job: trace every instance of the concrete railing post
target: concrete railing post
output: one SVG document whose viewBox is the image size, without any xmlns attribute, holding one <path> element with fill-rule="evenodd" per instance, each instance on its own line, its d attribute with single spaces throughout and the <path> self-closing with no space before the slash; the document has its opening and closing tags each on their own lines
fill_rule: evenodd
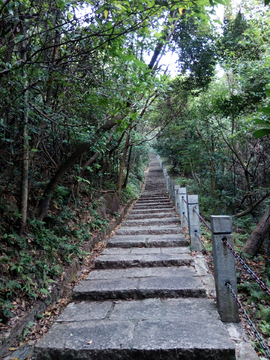
<svg viewBox="0 0 270 360">
<path fill-rule="evenodd" d="M 170 193 L 171 195 L 170 194 L 171 200 L 174 204 L 175 193 L 175 189 L 174 191 L 175 184 L 173 180 L 171 179 Z"/>
<path fill-rule="evenodd" d="M 232 226 L 232 218 L 229 216 L 211 216 L 212 242 L 214 266 L 214 273 L 218 308 L 221 319 L 224 322 L 239 322 L 238 306 L 232 296 L 229 289 L 225 284 L 230 283 L 233 290 L 237 295 L 237 283 L 235 265 L 235 259 L 233 255 L 221 239 L 226 238 L 228 243 L 233 247 Z"/>
<path fill-rule="evenodd" d="M 172 180 L 169 176 L 169 187 L 168 192 L 169 190 L 169 196 L 172 201 Z"/>
<path fill-rule="evenodd" d="M 168 193 L 169 191 L 169 179 L 170 179 L 168 175 L 167 176 L 167 172 L 165 178 L 166 182 L 166 186 Z"/>
<path fill-rule="evenodd" d="M 178 192 L 179 200 L 179 212 L 181 219 L 181 227 L 184 228 L 188 228 L 188 218 L 187 203 L 186 205 L 187 199 L 187 193 L 186 188 L 179 188 Z"/>
<path fill-rule="evenodd" d="M 166 180 L 167 172 L 165 167 L 163 164 L 163 172 L 165 180 Z"/>
<path fill-rule="evenodd" d="M 194 209 L 199 213 L 198 196 L 199 195 L 189 195 L 187 196 L 188 202 L 188 223 L 191 246 L 191 247 L 193 251 L 202 251 L 202 248 L 201 243 L 199 239 L 201 238 L 200 227 L 200 220 Z"/>
<path fill-rule="evenodd" d="M 180 186 L 181 185 L 175 185 L 174 188 L 174 205 L 176 209 L 176 212 L 179 213 L 179 198 L 178 193 Z"/>
</svg>

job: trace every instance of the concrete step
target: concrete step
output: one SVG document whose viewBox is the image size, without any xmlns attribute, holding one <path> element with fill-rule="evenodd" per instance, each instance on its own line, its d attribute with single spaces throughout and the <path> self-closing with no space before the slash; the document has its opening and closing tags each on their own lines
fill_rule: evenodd
<svg viewBox="0 0 270 360">
<path fill-rule="evenodd" d="M 189 242 L 188 241 L 183 234 L 166 234 L 162 235 L 116 235 L 112 238 L 111 238 L 107 244 L 107 248 L 112 247 L 120 247 L 124 248 L 139 247 L 145 247 L 149 248 L 154 247 L 175 247 L 188 246 Z"/>
<path fill-rule="evenodd" d="M 171 202 L 167 200 L 168 201 L 161 201 L 155 200 L 151 201 L 147 200 L 148 201 L 137 201 L 137 203 L 133 206 L 152 206 L 152 205 L 154 206 L 155 204 L 169 206 L 169 204 L 172 208 L 173 206 Z"/>
<path fill-rule="evenodd" d="M 152 226 L 144 226 L 140 227 L 136 226 L 132 227 L 126 227 L 124 226 L 119 229 L 116 230 L 115 234 L 118 235 L 130 235 L 151 234 L 178 234 L 182 233 L 181 227 L 178 225 L 163 225 L 157 226 L 159 225 L 156 225 Z"/>
<path fill-rule="evenodd" d="M 144 200 L 155 200 L 164 199 L 168 200 L 168 196 L 165 196 L 164 193 L 160 193 L 160 194 L 157 193 L 153 195 L 147 194 L 142 194 L 139 199 Z"/>
<path fill-rule="evenodd" d="M 107 248 L 108 252 L 104 251 L 95 261 L 95 269 L 108 269 L 141 267 L 144 268 L 149 267 L 172 266 L 188 266 L 193 264 L 193 258 L 189 253 L 189 249 L 184 247 L 175 248 L 171 247 L 165 248 L 123 248 L 125 249 L 117 248 Z M 112 250 L 117 250 L 113 252 Z"/>
<path fill-rule="evenodd" d="M 180 297 L 206 297 L 206 292 L 204 287 L 200 280 L 197 276 L 193 267 L 184 267 L 172 267 L 144 268 L 126 269 L 94 270 L 80 283 L 74 288 L 73 295 L 73 300 L 93 300 L 98 301 L 112 299 L 141 299 L 159 297 L 173 298 Z"/>
<path fill-rule="evenodd" d="M 156 208 L 172 208 L 173 210 L 173 207 L 171 203 L 170 202 L 166 203 L 160 203 L 156 202 L 154 203 L 150 203 L 152 204 L 146 203 L 140 204 L 136 203 L 133 208 L 134 209 L 139 209 Z"/>
<path fill-rule="evenodd" d="M 142 215 L 141 213 L 135 214 L 137 213 L 133 214 L 131 211 L 127 218 L 127 220 L 144 219 L 150 219 L 165 218 L 163 219 L 170 217 L 174 217 L 176 216 L 176 212 L 174 211 L 167 211 L 169 212 L 157 213 L 151 213 L 147 214 L 143 213 Z"/>
<path fill-rule="evenodd" d="M 165 199 L 163 200 L 168 200 L 168 196 L 164 196 L 164 194 L 162 193 L 158 194 L 156 193 L 155 195 L 145 194 L 143 192 L 139 199 L 144 200 L 157 200 L 161 199 L 161 200 Z"/>
<path fill-rule="evenodd" d="M 152 208 L 141 209 L 137 208 L 133 208 L 130 213 L 131 214 L 142 214 L 159 213 L 163 213 L 167 212 L 168 213 L 172 213 L 176 211 L 172 207 L 164 208 L 165 207 L 158 208 L 154 208 L 150 207 Z"/>
<path fill-rule="evenodd" d="M 110 247 L 110 248 L 103 249 L 105 250 L 100 254 L 101 257 L 105 255 L 120 255 L 118 256 L 127 255 L 142 255 L 163 254 L 168 254 L 172 255 L 179 254 L 190 254 L 190 249 L 187 247 L 156 247 L 148 248 L 144 247 L 140 248 L 116 248 Z"/>
<path fill-rule="evenodd" d="M 135 219 L 129 219 L 129 218 L 125 221 L 122 224 L 123 227 L 138 226 L 144 226 L 163 225 L 180 224 L 180 219 L 177 217 L 169 217 L 165 218 L 161 218 Z"/>
<path fill-rule="evenodd" d="M 70 303 L 60 316 L 50 330 L 36 345 L 34 355 L 37 360 L 80 360 L 84 359 L 101 360 L 224 360 L 235 360 L 235 346 L 229 338 L 225 327 L 219 319 L 213 301 L 207 298 L 165 299 L 155 298 L 151 299 L 126 301 L 122 300 L 112 301 Z"/>
<path fill-rule="evenodd" d="M 150 203 L 148 204 L 155 203 L 166 203 L 171 204 L 170 200 L 167 198 L 159 199 L 161 198 L 149 199 L 142 199 L 140 198 L 137 202 L 136 204 L 146 204 Z"/>
</svg>

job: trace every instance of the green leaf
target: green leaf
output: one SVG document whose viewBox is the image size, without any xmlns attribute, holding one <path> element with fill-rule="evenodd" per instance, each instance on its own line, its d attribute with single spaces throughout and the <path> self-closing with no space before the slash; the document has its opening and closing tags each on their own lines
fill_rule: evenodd
<svg viewBox="0 0 270 360">
<path fill-rule="evenodd" d="M 268 107 L 263 107 L 258 109 L 259 111 L 265 113 L 263 114 L 269 115 L 270 113 L 270 106 L 266 106 Z"/>
<path fill-rule="evenodd" d="M 262 129 L 255 131 L 253 134 L 254 137 L 259 138 L 263 137 L 270 134 L 270 129 Z"/>
<path fill-rule="evenodd" d="M 269 121 L 257 118 L 253 120 L 255 121 L 254 122 L 257 124 L 270 125 L 270 122 Z"/>
</svg>

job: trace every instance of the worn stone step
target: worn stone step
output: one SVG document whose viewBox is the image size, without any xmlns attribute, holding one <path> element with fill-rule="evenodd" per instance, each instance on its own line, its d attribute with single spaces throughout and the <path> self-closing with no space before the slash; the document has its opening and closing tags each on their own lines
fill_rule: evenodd
<svg viewBox="0 0 270 360">
<path fill-rule="evenodd" d="M 122 223 L 123 228 L 124 227 L 137 226 L 148 226 L 159 225 L 157 226 L 163 225 L 180 224 L 180 221 L 178 217 L 169 217 L 165 218 L 159 218 L 141 219 L 137 219 L 139 220 L 133 219 L 128 219 Z"/>
<path fill-rule="evenodd" d="M 206 293 L 205 288 L 197 276 L 193 267 L 161 267 L 157 268 L 145 268 L 125 269 L 95 270 L 90 273 L 83 282 L 79 283 L 74 289 L 73 294 L 73 300 L 94 300 L 96 301 L 112 299 L 141 299 L 157 297 L 175 298 L 178 297 L 205 297 Z"/>
<path fill-rule="evenodd" d="M 162 213 L 166 213 L 164 212 L 170 213 L 174 213 L 175 211 L 175 209 L 171 207 L 169 208 L 165 208 L 161 207 L 163 208 L 152 208 L 140 209 L 136 208 L 131 210 L 130 214 L 145 214 Z"/>
<path fill-rule="evenodd" d="M 168 196 L 166 195 L 165 197 L 164 193 L 160 193 L 160 194 L 157 193 L 153 195 L 147 194 L 142 194 L 139 199 L 144 200 L 151 200 L 166 199 L 168 200 Z"/>
<path fill-rule="evenodd" d="M 181 227 L 178 225 L 156 225 L 154 226 L 148 226 L 136 227 L 138 226 L 130 227 L 126 227 L 124 226 L 119 229 L 117 229 L 115 233 L 118 235 L 129 235 L 150 234 L 177 234 L 182 233 Z"/>
<path fill-rule="evenodd" d="M 156 213 L 146 213 L 140 214 L 142 213 L 134 214 L 132 212 L 128 215 L 127 220 L 144 219 L 152 219 L 163 218 L 174 217 L 176 216 L 176 212 L 174 211 L 168 211 L 170 212 Z"/>
<path fill-rule="evenodd" d="M 95 269 L 108 269 L 140 267 L 144 268 L 147 267 L 174 266 L 188 266 L 193 264 L 193 260 L 192 256 L 188 253 L 185 247 L 181 248 L 178 248 L 179 250 L 175 252 L 172 251 L 170 252 L 164 250 L 173 249 L 168 247 L 164 248 L 162 252 L 153 252 L 150 250 L 155 250 L 155 248 L 144 248 L 138 249 L 138 252 L 128 253 L 130 252 L 124 252 L 123 250 L 131 250 L 129 249 L 111 248 L 106 250 L 116 249 L 117 250 L 121 250 L 117 253 L 108 253 L 104 252 L 96 259 L 95 264 Z M 181 253 L 180 249 L 183 251 Z M 139 254 L 139 249 L 141 251 Z"/>
<path fill-rule="evenodd" d="M 146 200 L 148 201 L 137 201 L 135 205 L 133 206 L 151 206 L 156 204 L 160 205 L 169 206 L 169 204 L 172 208 L 173 207 L 172 203 L 167 199 L 167 201 L 160 201 L 156 200 L 152 201 Z"/>
<path fill-rule="evenodd" d="M 171 203 L 169 201 L 166 205 L 166 203 L 162 203 L 154 202 L 156 203 L 147 204 L 149 203 L 145 204 L 140 204 L 136 203 L 133 208 L 134 209 L 139 209 L 156 208 L 172 208 L 173 210 L 173 207 Z"/>
<path fill-rule="evenodd" d="M 105 250 L 100 254 L 101 257 L 105 255 L 120 255 L 118 256 L 127 255 L 136 255 L 134 254 L 141 255 L 163 254 L 169 254 L 173 255 L 178 254 L 190 254 L 190 249 L 187 247 L 160 247 L 154 248 L 156 247 L 148 248 L 144 247 L 140 248 L 116 248 L 110 247 L 110 248 L 103 249 Z"/>
<path fill-rule="evenodd" d="M 168 200 L 168 196 L 165 196 L 164 193 L 159 193 L 161 194 L 156 193 L 152 195 L 148 194 L 146 194 L 142 193 L 140 197 L 140 199 L 145 200 L 149 199 L 151 200 L 164 199 Z"/>
<path fill-rule="evenodd" d="M 126 301 L 122 300 L 112 301 L 70 303 L 60 316 L 50 330 L 37 344 L 34 351 L 35 359 L 40 360 L 80 360 L 84 359 L 101 360 L 197 360 L 235 360 L 235 347 L 229 337 L 225 327 L 219 319 L 215 306 L 212 300 L 206 298 L 164 299 L 155 298 L 151 299 Z"/>
<path fill-rule="evenodd" d="M 175 247 L 188 246 L 189 244 L 188 240 L 185 238 L 184 234 L 166 234 L 162 235 L 116 235 L 112 238 L 111 238 L 107 244 L 107 248 L 112 247 L 120 247 L 124 248 L 137 247 Z"/>
<path fill-rule="evenodd" d="M 166 203 L 171 204 L 170 200 L 167 198 L 159 199 L 161 198 L 151 199 L 140 199 L 142 198 L 138 199 L 137 203 L 135 204 L 146 204 L 150 203 L 148 204 L 155 203 Z"/>
<path fill-rule="evenodd" d="M 156 195 L 160 196 L 160 191 L 152 189 L 153 190 L 149 190 L 145 191 L 146 196 L 147 194 L 151 196 L 156 194 Z M 165 187 L 162 191 L 162 193 L 163 195 L 168 197 L 168 193 L 166 188 Z"/>
</svg>

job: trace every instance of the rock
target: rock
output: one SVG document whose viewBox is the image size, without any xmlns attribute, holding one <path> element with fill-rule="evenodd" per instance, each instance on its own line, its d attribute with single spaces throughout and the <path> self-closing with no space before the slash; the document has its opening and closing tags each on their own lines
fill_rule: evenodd
<svg viewBox="0 0 270 360">
<path fill-rule="evenodd" d="M 118 196 L 114 193 L 105 193 L 99 200 L 100 204 L 99 205 L 97 208 L 97 212 L 100 217 L 105 218 L 106 218 L 106 214 L 108 214 L 113 215 L 119 211 L 120 201 Z"/>
<path fill-rule="evenodd" d="M 120 201 L 118 196 L 114 193 L 106 193 L 104 196 L 106 203 L 106 213 L 109 214 L 113 214 L 118 212 L 119 211 Z"/>
</svg>

